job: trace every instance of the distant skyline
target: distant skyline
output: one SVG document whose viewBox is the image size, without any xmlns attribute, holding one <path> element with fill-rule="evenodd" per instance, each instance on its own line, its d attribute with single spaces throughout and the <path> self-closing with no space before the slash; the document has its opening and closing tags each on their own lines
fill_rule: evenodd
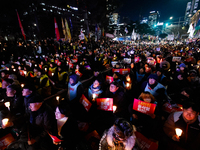
<svg viewBox="0 0 200 150">
<path fill-rule="evenodd" d="M 143 17 L 148 17 L 150 11 L 159 11 L 160 15 L 160 22 L 164 21 L 169 20 L 169 17 L 173 16 L 173 18 L 178 20 L 179 17 L 183 17 L 185 14 L 185 13 L 187 2 L 191 1 L 189 0 L 124 0 L 122 1 L 123 5 L 119 10 L 119 14 L 121 18 L 125 17 L 129 17 L 130 19 L 134 21 L 139 20 L 139 15 L 141 15 Z M 183 21 L 183 18 L 182 19 Z"/>
</svg>

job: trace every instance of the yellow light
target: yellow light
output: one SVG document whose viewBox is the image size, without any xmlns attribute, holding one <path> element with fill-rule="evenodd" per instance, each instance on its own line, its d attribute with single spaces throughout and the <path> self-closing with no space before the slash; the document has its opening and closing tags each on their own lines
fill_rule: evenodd
<svg viewBox="0 0 200 150">
<path fill-rule="evenodd" d="M 22 89 L 24 86 L 24 84 L 21 84 Z"/>
<path fill-rule="evenodd" d="M 8 118 L 4 118 L 2 121 L 2 123 L 4 126 L 7 125 L 7 124 L 9 120 Z"/>
<path fill-rule="evenodd" d="M 182 130 L 180 128 L 176 128 L 175 130 L 176 132 L 176 134 L 179 138 L 182 134 Z"/>
<path fill-rule="evenodd" d="M 5 102 L 4 104 L 9 110 L 10 104 L 10 102 Z"/>
<path fill-rule="evenodd" d="M 126 86 L 129 87 L 130 87 L 130 83 L 127 83 Z"/>
<path fill-rule="evenodd" d="M 12 64 L 11 68 L 13 69 L 14 67 Z"/>
<path fill-rule="evenodd" d="M 117 106 L 113 106 L 113 112 L 114 114 L 117 108 Z"/>
<path fill-rule="evenodd" d="M 57 97 L 56 95 L 56 99 L 58 102 L 60 97 L 58 95 Z"/>
<path fill-rule="evenodd" d="M 54 76 L 54 73 L 52 73 L 52 76 Z"/>
<path fill-rule="evenodd" d="M 45 71 L 47 71 L 47 68 L 45 68 Z"/>
<path fill-rule="evenodd" d="M 93 99 L 95 99 L 97 97 L 96 94 L 92 94 Z"/>
<path fill-rule="evenodd" d="M 35 64 L 35 67 L 37 67 L 37 64 Z"/>
<path fill-rule="evenodd" d="M 28 74 L 27 73 L 27 71 L 24 71 L 24 75 Z"/>
<path fill-rule="evenodd" d="M 14 73 L 16 70 L 17 69 L 13 69 Z"/>
</svg>

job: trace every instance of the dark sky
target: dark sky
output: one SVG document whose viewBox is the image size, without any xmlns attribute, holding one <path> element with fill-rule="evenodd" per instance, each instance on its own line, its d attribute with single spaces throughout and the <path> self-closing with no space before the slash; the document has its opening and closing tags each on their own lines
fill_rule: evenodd
<svg viewBox="0 0 200 150">
<path fill-rule="evenodd" d="M 154 11 L 153 10 L 161 12 L 160 13 L 160 21 L 164 21 L 170 19 L 168 18 L 173 15 L 174 19 L 178 19 L 178 17 L 181 17 L 185 15 L 185 13 L 187 2 L 190 0 L 124 0 L 122 1 L 123 5 L 119 10 L 120 14 L 120 17 L 128 17 L 132 20 L 135 21 L 139 19 L 139 17 L 140 13 L 143 17 L 148 17 L 150 11 Z"/>
</svg>

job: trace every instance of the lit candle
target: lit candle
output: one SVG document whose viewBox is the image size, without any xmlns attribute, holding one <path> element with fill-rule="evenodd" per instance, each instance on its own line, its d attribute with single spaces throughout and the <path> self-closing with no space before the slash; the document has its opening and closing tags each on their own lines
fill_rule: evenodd
<svg viewBox="0 0 200 150">
<path fill-rule="evenodd" d="M 37 64 L 35 64 L 35 67 L 37 67 Z"/>
<path fill-rule="evenodd" d="M 24 75 L 26 76 L 27 72 L 28 71 L 24 71 Z"/>
<path fill-rule="evenodd" d="M 182 134 L 182 130 L 180 128 L 176 128 L 175 130 L 176 132 L 176 134 L 179 138 Z"/>
<path fill-rule="evenodd" d="M 24 86 L 24 84 L 21 84 L 22 89 Z"/>
<path fill-rule="evenodd" d="M 96 94 L 92 94 L 93 99 L 94 99 L 98 96 Z"/>
<path fill-rule="evenodd" d="M 56 99 L 58 102 L 60 97 L 58 95 L 57 97 L 56 95 Z"/>
<path fill-rule="evenodd" d="M 13 64 L 11 67 L 12 68 L 14 68 Z"/>
<path fill-rule="evenodd" d="M 126 87 L 130 87 L 130 83 L 128 83 L 127 82 Z"/>
<path fill-rule="evenodd" d="M 16 70 L 17 69 L 13 69 L 14 73 Z"/>
<path fill-rule="evenodd" d="M 9 111 L 10 109 L 10 102 L 5 102 L 4 104 L 8 109 Z"/>
<path fill-rule="evenodd" d="M 190 65 L 193 66 L 193 64 Z"/>
<path fill-rule="evenodd" d="M 9 120 L 8 118 L 4 118 L 2 121 L 2 123 L 4 126 L 7 125 L 7 124 Z"/>
<path fill-rule="evenodd" d="M 7 71 L 9 71 L 9 68 L 7 68 Z"/>
<path fill-rule="evenodd" d="M 47 68 L 45 68 L 45 71 L 47 71 Z"/>
<path fill-rule="evenodd" d="M 169 69 L 168 72 L 172 70 L 170 69 Z"/>
<path fill-rule="evenodd" d="M 52 73 L 52 76 L 54 76 L 54 73 Z"/>
<path fill-rule="evenodd" d="M 117 106 L 113 106 L 113 112 L 114 114 L 117 108 Z"/>
</svg>

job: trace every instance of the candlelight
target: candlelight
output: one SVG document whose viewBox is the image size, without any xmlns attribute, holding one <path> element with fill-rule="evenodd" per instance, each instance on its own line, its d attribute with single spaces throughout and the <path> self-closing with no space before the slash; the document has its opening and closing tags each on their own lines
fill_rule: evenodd
<svg viewBox="0 0 200 150">
<path fill-rule="evenodd" d="M 54 73 L 52 73 L 52 76 L 54 76 Z"/>
<path fill-rule="evenodd" d="M 130 83 L 127 83 L 126 86 L 129 87 L 130 87 Z"/>
<path fill-rule="evenodd" d="M 21 84 L 22 89 L 24 86 L 24 84 Z"/>
<path fill-rule="evenodd" d="M 7 125 L 7 124 L 9 120 L 8 118 L 4 118 L 2 121 L 2 123 L 4 126 Z"/>
<path fill-rule="evenodd" d="M 176 134 L 179 138 L 182 134 L 182 130 L 180 128 L 176 128 L 175 130 L 176 132 Z"/>
<path fill-rule="evenodd" d="M 113 106 L 113 112 L 114 114 L 117 108 L 117 106 Z"/>
<path fill-rule="evenodd" d="M 7 71 L 9 71 L 9 68 L 7 68 Z"/>
<path fill-rule="evenodd" d="M 57 97 L 56 95 L 56 99 L 58 102 L 60 97 L 58 95 Z"/>
<path fill-rule="evenodd" d="M 190 65 L 193 66 L 193 64 Z"/>
<path fill-rule="evenodd" d="M 27 71 L 24 71 L 24 75 L 28 74 L 27 73 Z"/>
<path fill-rule="evenodd" d="M 12 64 L 11 68 L 13 69 L 14 67 Z"/>
<path fill-rule="evenodd" d="M 37 64 L 35 64 L 35 67 L 37 67 Z"/>
<path fill-rule="evenodd" d="M 4 104 L 9 110 L 10 104 L 10 102 L 5 102 Z"/>
<path fill-rule="evenodd" d="M 14 73 L 16 70 L 17 69 L 13 69 Z"/>
<path fill-rule="evenodd" d="M 168 72 L 172 70 L 170 69 L 169 69 Z"/>
<path fill-rule="evenodd" d="M 92 94 L 93 99 L 95 99 L 97 97 L 96 94 Z"/>
<path fill-rule="evenodd" d="M 128 76 L 127 81 L 130 82 L 130 77 L 129 78 Z"/>
<path fill-rule="evenodd" d="M 45 71 L 47 71 L 47 68 L 45 68 Z"/>
</svg>

